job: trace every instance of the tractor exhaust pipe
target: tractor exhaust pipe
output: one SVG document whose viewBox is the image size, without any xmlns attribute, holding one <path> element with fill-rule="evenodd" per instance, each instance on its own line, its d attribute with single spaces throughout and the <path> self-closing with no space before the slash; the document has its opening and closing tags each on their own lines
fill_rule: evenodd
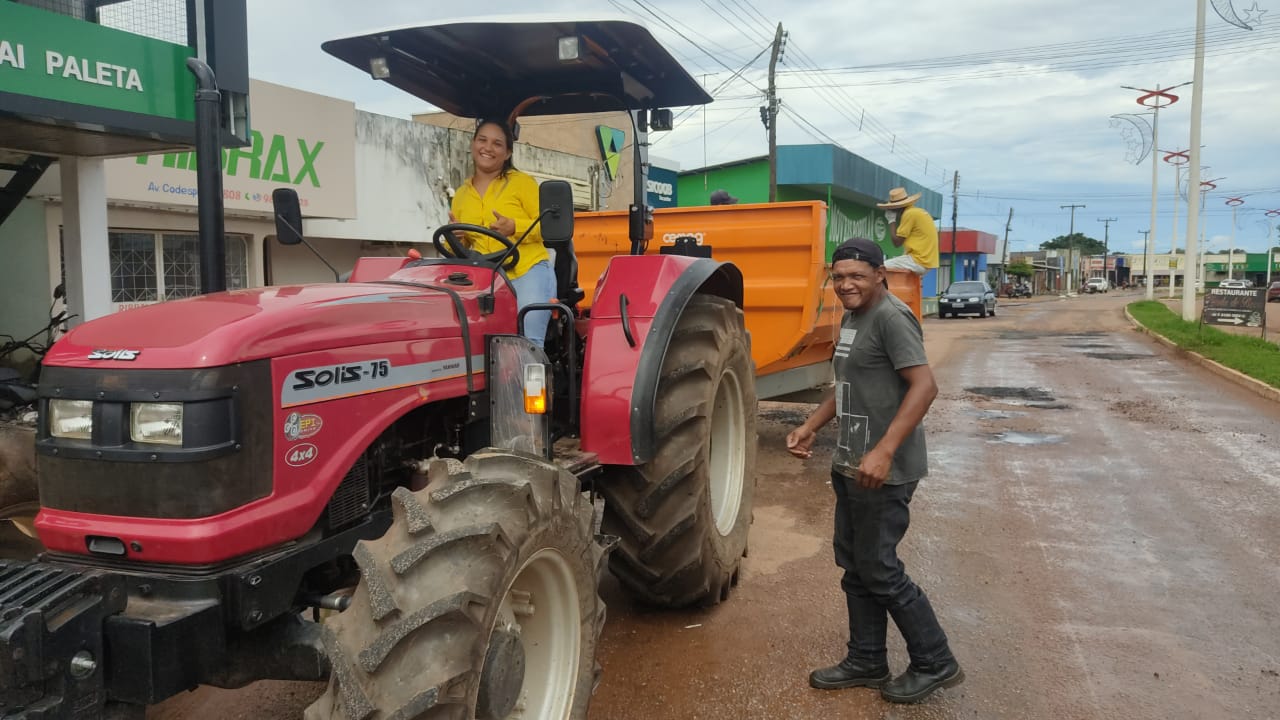
<svg viewBox="0 0 1280 720">
<path fill-rule="evenodd" d="M 200 293 L 205 294 L 226 290 L 224 215 L 224 200 L 222 179 L 220 123 L 221 111 L 221 95 L 212 69 L 199 58 L 187 58 L 186 67 L 196 77 L 195 113 L 200 276 Z"/>
</svg>

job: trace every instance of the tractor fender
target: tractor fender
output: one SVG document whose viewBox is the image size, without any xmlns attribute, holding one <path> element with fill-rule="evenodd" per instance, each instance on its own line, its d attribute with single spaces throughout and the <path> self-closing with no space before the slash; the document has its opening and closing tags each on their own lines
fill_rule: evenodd
<svg viewBox="0 0 1280 720">
<path fill-rule="evenodd" d="M 653 421 L 657 387 L 661 368 L 676 325 L 691 297 L 702 292 L 732 300 L 740 309 L 743 301 L 743 279 L 740 270 L 730 263 L 675 255 L 646 255 L 612 257 L 596 291 L 589 318 L 582 384 L 581 419 L 581 446 L 584 451 L 595 453 L 602 464 L 633 465 L 646 463 L 655 453 L 656 435 Z"/>
</svg>

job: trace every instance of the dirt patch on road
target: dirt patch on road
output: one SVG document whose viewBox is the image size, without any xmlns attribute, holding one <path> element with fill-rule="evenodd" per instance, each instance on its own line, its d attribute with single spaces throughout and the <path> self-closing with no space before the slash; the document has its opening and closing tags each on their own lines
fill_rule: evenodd
<svg viewBox="0 0 1280 720">
<path fill-rule="evenodd" d="M 1134 422 L 1153 425 L 1171 430 L 1204 434 L 1206 429 L 1194 423 L 1184 420 L 1182 416 L 1163 404 L 1155 401 L 1144 399 L 1113 400 L 1109 405 L 1109 411 Z"/>
</svg>

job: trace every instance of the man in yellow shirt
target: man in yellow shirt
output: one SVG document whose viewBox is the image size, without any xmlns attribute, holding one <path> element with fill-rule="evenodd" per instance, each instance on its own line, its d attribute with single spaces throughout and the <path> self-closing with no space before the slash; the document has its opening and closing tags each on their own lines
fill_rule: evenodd
<svg viewBox="0 0 1280 720">
<path fill-rule="evenodd" d="M 938 233 L 935 222 L 928 212 L 914 205 L 921 196 L 921 192 L 909 196 L 903 187 L 891 189 L 888 202 L 876 204 L 880 208 L 885 209 L 885 217 L 889 224 L 890 235 L 895 247 L 903 247 L 904 253 L 900 256 L 888 259 L 885 263 L 886 268 L 908 269 L 921 276 L 939 265 Z"/>
</svg>

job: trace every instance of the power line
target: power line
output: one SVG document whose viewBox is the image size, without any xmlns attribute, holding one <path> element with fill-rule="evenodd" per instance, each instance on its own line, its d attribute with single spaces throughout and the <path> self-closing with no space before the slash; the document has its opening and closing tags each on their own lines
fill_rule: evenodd
<svg viewBox="0 0 1280 720">
<path fill-rule="evenodd" d="M 861 65 L 855 65 L 821 69 L 825 73 L 848 73 L 911 69 L 933 69 L 1005 62 L 1027 62 L 1061 58 L 1078 58 L 1083 55 L 1149 54 L 1151 49 L 1175 48 L 1181 51 L 1175 54 L 1181 58 L 1194 39 L 1194 30 L 1188 30 L 1186 38 L 1178 39 L 1167 33 L 1127 36 L 1087 41 L 1048 44 L 1001 50 Z M 1233 28 L 1219 28 L 1217 41 L 1226 44 L 1250 43 L 1280 34 L 1280 30 L 1264 30 L 1243 34 Z"/>
<path fill-rule="evenodd" d="M 664 18 L 642 0 L 632 0 L 635 4 L 648 13 L 669 30 L 696 47 L 709 58 L 722 67 L 732 73 L 734 70 L 700 44 L 696 43 Z M 746 81 L 758 90 L 763 91 L 748 80 Z"/>
</svg>

